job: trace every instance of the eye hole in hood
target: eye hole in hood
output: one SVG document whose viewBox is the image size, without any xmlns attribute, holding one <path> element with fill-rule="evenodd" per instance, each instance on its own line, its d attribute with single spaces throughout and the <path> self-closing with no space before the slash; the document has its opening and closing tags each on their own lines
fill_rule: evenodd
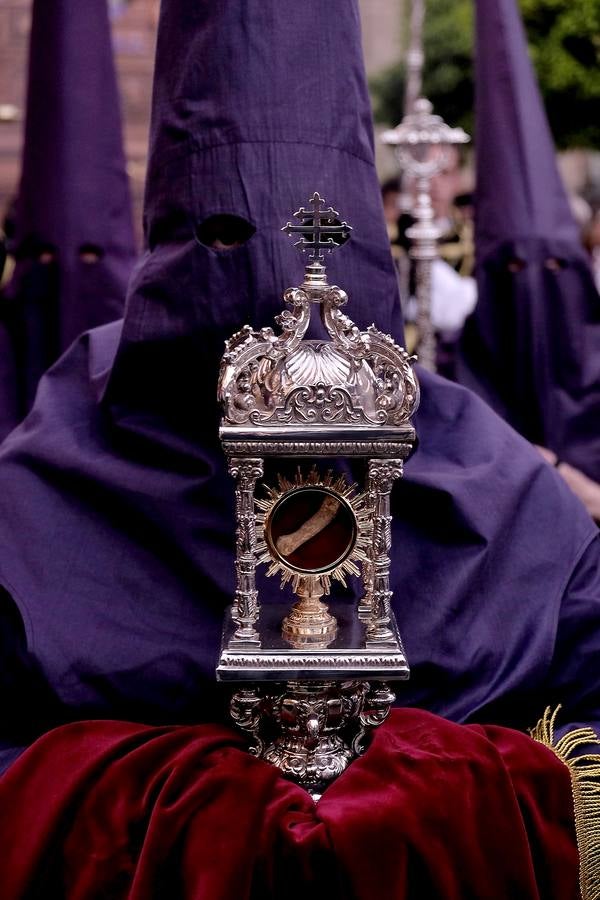
<svg viewBox="0 0 600 900">
<path fill-rule="evenodd" d="M 83 243 L 78 250 L 80 260 L 87 265 L 93 265 L 100 261 L 104 254 L 104 250 L 100 246 L 90 243 Z"/>
<path fill-rule="evenodd" d="M 56 246 L 48 241 L 42 240 L 35 236 L 31 235 L 24 239 L 16 249 L 16 257 L 18 261 L 25 260 L 32 260 L 47 265 L 54 262 L 57 259 L 58 251 Z"/>
<path fill-rule="evenodd" d="M 244 218 L 228 214 L 217 214 L 209 217 L 196 226 L 196 238 L 202 245 L 214 250 L 225 251 L 233 249 L 246 243 L 256 232 L 256 228 Z"/>
</svg>

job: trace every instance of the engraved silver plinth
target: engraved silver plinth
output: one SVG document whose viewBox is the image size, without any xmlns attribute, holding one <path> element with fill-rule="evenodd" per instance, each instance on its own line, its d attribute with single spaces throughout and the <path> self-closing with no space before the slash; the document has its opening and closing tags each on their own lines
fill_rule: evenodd
<svg viewBox="0 0 600 900">
<path fill-rule="evenodd" d="M 332 680 L 313 682 L 298 681 L 240 689 L 232 696 L 230 710 L 233 721 L 251 736 L 250 752 L 278 766 L 284 775 L 302 784 L 317 800 L 329 782 L 339 776 L 353 759 L 363 753 L 366 748 L 369 732 L 387 719 L 395 696 L 385 683 L 372 684 L 360 680 L 337 681 Z"/>
<path fill-rule="evenodd" d="M 364 747 L 366 732 L 384 719 L 394 698 L 386 683 L 409 678 L 409 669 L 391 604 L 390 571 L 391 533 L 390 494 L 417 439 L 411 418 L 419 403 L 419 388 L 413 369 L 413 358 L 373 325 L 362 332 L 342 311 L 348 295 L 327 281 L 323 257 L 349 238 L 351 227 L 315 193 L 306 208 L 297 210 L 298 223 L 283 228 L 310 257 L 302 284 L 285 292 L 286 309 L 277 319 L 282 332 L 245 326 L 227 342 L 219 376 L 219 399 L 223 408 L 220 437 L 236 487 L 236 592 L 226 618 L 216 678 L 239 686 L 232 699 L 231 714 L 237 725 L 252 736 L 252 752 L 278 765 L 284 774 L 315 792 L 341 772 Z M 282 603 L 261 603 L 255 576 L 258 565 L 266 565 L 266 575 L 282 577 Z M 348 577 L 357 578 L 364 588 L 360 601 L 331 599 L 329 592 L 333 579 L 345 586 Z M 364 461 L 364 485 L 349 484 L 334 464 L 338 458 Z M 262 480 L 265 462 L 298 460 L 297 474 Z M 317 307 L 330 340 L 304 340 L 313 308 Z"/>
<path fill-rule="evenodd" d="M 241 643 L 232 641 L 236 627 L 231 608 L 226 612 L 221 654 L 216 672 L 218 681 L 255 681 L 322 680 L 328 678 L 349 679 L 355 676 L 365 680 L 406 680 L 409 676 L 409 668 L 395 619 L 391 614 L 389 625 L 393 638 L 379 645 L 374 642 L 369 646 L 366 639 L 366 625 L 356 617 L 354 604 L 348 601 L 329 601 L 328 607 L 338 623 L 336 637 L 327 648 L 317 650 L 291 648 L 282 635 L 281 626 L 285 611 L 283 605 L 271 603 L 262 604 L 258 626 L 261 638 L 259 647 L 252 643 L 245 646 Z"/>
</svg>

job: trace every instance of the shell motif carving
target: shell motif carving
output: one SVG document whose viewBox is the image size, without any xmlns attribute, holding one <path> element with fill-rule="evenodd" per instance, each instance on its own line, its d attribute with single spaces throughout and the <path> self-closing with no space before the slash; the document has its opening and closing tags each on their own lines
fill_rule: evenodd
<svg viewBox="0 0 600 900">
<path fill-rule="evenodd" d="M 407 423 L 418 406 L 419 390 L 413 367 L 414 358 L 373 325 L 363 332 L 340 309 L 347 301 L 346 294 L 334 285 L 318 297 L 323 321 L 332 341 L 303 341 L 310 319 L 311 304 L 316 299 L 300 288 L 289 288 L 283 296 L 288 308 L 275 319 L 282 330 L 277 336 L 271 327 L 255 331 L 247 324 L 228 341 L 221 365 L 218 395 L 224 409 L 224 423 L 261 426 L 282 424 L 399 425 Z"/>
</svg>

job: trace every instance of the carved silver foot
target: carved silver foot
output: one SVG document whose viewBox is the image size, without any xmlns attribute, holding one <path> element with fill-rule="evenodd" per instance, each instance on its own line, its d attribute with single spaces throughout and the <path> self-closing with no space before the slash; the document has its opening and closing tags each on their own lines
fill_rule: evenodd
<svg viewBox="0 0 600 900">
<path fill-rule="evenodd" d="M 352 760 L 364 752 L 368 734 L 386 719 L 395 696 L 385 683 L 358 681 L 291 681 L 283 684 L 263 685 L 237 691 L 232 697 L 230 710 L 233 721 L 253 738 L 249 751 L 279 767 L 284 776 L 300 784 L 317 799 L 327 784 L 340 775 Z"/>
</svg>

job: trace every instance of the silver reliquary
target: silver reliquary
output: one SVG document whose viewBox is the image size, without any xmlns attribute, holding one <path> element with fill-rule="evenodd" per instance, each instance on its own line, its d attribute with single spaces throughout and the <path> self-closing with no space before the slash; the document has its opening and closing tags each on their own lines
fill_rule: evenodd
<svg viewBox="0 0 600 900">
<path fill-rule="evenodd" d="M 363 749 L 366 732 L 385 719 L 394 698 L 386 682 L 408 678 L 409 670 L 391 605 L 390 572 L 391 533 L 390 492 L 416 440 L 411 418 L 418 405 L 418 385 L 408 353 L 373 325 L 363 332 L 342 312 L 348 297 L 341 288 L 328 284 L 323 256 L 348 240 L 352 228 L 316 193 L 283 230 L 298 239 L 296 246 L 309 255 L 303 283 L 283 294 L 287 308 L 277 317 L 280 333 L 267 326 L 256 332 L 247 324 L 227 342 L 220 369 L 219 396 L 223 411 L 220 435 L 236 491 L 236 591 L 232 607 L 227 611 L 217 678 L 236 683 L 230 711 L 237 724 L 252 735 L 252 752 L 278 765 L 285 773 L 316 793 Z M 258 567 L 282 582 L 281 602 L 261 602 L 255 575 Z M 304 340 L 315 305 L 330 340 Z M 343 597 L 349 578 L 360 579 L 359 601 Z M 365 471 L 359 484 L 347 475 L 350 466 Z M 335 600 L 327 599 L 334 581 L 342 585 Z"/>
</svg>

